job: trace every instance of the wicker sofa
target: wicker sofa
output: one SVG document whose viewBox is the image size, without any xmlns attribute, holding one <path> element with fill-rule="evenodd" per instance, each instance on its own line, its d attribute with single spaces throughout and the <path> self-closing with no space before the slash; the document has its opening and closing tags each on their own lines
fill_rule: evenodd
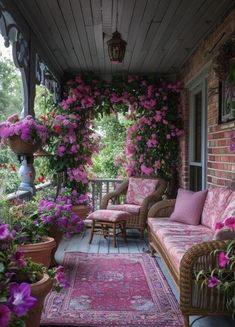
<svg viewBox="0 0 235 327">
<path fill-rule="evenodd" d="M 127 221 L 126 228 L 133 229 L 139 229 L 141 238 L 143 238 L 145 230 L 147 226 L 147 216 L 149 208 L 155 203 L 161 199 L 167 187 L 167 182 L 163 179 L 158 177 L 142 176 L 138 176 L 138 177 L 126 179 L 118 186 L 116 190 L 107 194 L 102 198 L 101 203 L 100 209 L 104 209 L 126 211 L 130 213 L 131 217 Z M 127 195 L 131 193 L 130 187 L 136 194 L 134 195 L 138 196 L 138 191 L 142 193 L 141 200 L 136 202 L 134 199 Z M 145 197 L 143 196 L 145 188 L 148 189 L 148 185 L 149 187 L 152 182 L 156 182 L 156 184 L 153 188 L 151 193 L 147 192 Z M 125 196 L 125 203 L 120 205 L 120 198 Z M 137 180 L 141 183 L 135 184 Z"/>
<path fill-rule="evenodd" d="M 173 221 L 167 218 L 171 215 L 174 210 L 176 200 L 174 199 L 160 201 L 151 208 L 148 214 L 148 226 L 150 251 L 159 253 L 163 259 L 180 292 L 180 306 L 184 319 L 184 326 L 189 327 L 189 315 L 216 315 L 229 314 L 226 304 L 226 300 L 222 292 L 218 293 L 216 289 L 207 287 L 207 285 L 201 286 L 196 281 L 196 276 L 199 271 L 204 270 L 208 270 L 209 266 L 214 268 L 217 264 L 216 259 L 210 253 L 216 249 L 225 249 L 228 242 L 223 240 L 213 241 L 215 233 L 215 224 L 220 221 L 235 214 L 235 191 L 225 188 L 213 187 L 208 190 L 199 225 L 189 225 Z"/>
</svg>

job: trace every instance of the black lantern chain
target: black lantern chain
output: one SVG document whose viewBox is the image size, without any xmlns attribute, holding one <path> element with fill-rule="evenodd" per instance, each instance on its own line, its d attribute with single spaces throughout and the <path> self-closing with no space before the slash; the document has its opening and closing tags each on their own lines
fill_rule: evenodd
<svg viewBox="0 0 235 327">
<path fill-rule="evenodd" d="M 121 63 L 123 60 L 125 55 L 126 45 L 127 44 L 123 39 L 122 41 L 121 34 L 117 31 L 118 19 L 118 0 L 117 1 L 117 10 L 116 27 L 116 31 L 112 34 L 112 38 L 108 41 L 107 40 L 108 50 L 109 57 L 112 63 Z"/>
</svg>

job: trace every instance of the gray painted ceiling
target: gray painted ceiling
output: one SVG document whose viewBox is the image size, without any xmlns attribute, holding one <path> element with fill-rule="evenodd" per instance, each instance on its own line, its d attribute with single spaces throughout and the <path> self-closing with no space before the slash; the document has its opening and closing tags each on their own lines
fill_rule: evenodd
<svg viewBox="0 0 235 327">
<path fill-rule="evenodd" d="M 196 48 L 200 40 L 208 34 L 224 16 L 234 4 L 234 0 L 20 0 L 13 1 L 35 33 L 39 36 L 46 51 L 52 55 L 61 71 L 67 72 L 90 71 L 106 74 L 121 72 L 136 73 L 174 73 L 178 71 L 185 61 Z M 122 64 L 111 64 L 108 55 L 106 43 L 116 29 L 122 34 L 122 38 L 127 42 L 126 54 Z"/>
</svg>

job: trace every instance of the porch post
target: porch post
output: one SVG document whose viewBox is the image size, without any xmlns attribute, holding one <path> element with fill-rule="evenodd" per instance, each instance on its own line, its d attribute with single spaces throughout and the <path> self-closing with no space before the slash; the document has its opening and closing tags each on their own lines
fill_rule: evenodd
<svg viewBox="0 0 235 327">
<path fill-rule="evenodd" d="M 13 42 L 13 56 L 15 65 L 20 69 L 21 74 L 22 78 L 23 98 L 23 106 L 21 114 L 21 119 L 29 115 L 35 117 L 34 106 L 34 102 L 36 90 L 36 54 L 34 46 L 34 43 L 32 39 L 32 35 L 31 34 L 29 40 L 30 41 L 26 42 L 23 37 L 18 39 L 17 42 Z M 29 155 L 21 155 L 18 157 L 21 163 L 21 166 L 18 173 L 21 179 L 19 190 L 30 191 L 34 195 L 36 190 L 34 185 L 35 175 L 35 170 L 33 165 L 34 161 L 33 153 Z"/>
</svg>

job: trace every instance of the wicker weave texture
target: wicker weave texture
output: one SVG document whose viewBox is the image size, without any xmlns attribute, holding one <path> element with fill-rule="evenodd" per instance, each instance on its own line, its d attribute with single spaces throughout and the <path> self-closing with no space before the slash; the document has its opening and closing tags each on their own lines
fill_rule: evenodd
<svg viewBox="0 0 235 327">
<path fill-rule="evenodd" d="M 141 176 L 137 178 L 158 179 L 158 183 L 155 192 L 145 198 L 140 208 L 140 212 L 139 215 L 132 215 L 132 216 L 127 222 L 127 228 L 136 228 L 140 230 L 143 235 L 143 233 L 146 227 L 147 215 L 150 207 L 155 203 L 161 199 L 167 187 L 167 182 L 161 178 Z M 122 195 L 126 195 L 129 181 L 128 182 L 128 179 L 119 185 L 119 187 L 113 192 L 109 193 L 103 197 L 102 201 L 101 202 L 101 209 L 106 209 L 110 201 L 114 204 L 119 202 L 119 197 Z"/>
<path fill-rule="evenodd" d="M 189 327 L 189 315 L 211 315 L 232 314 L 226 307 L 226 299 L 224 293 L 219 292 L 215 289 L 209 289 L 206 285 L 202 287 L 196 280 L 197 274 L 202 270 L 208 271 L 211 268 L 218 266 L 217 259 L 211 254 L 215 249 L 224 250 L 228 242 L 222 241 L 214 241 L 206 242 L 192 246 L 184 255 L 180 264 L 180 273 L 178 272 L 170 258 L 165 247 L 161 243 L 149 225 L 148 227 L 151 252 L 158 252 L 162 257 L 180 292 L 180 306 L 182 313 L 184 316 L 184 327 Z M 157 203 L 150 209 L 148 216 L 153 218 L 168 217 L 174 211 L 175 199 L 170 200 L 164 200 Z"/>
</svg>

